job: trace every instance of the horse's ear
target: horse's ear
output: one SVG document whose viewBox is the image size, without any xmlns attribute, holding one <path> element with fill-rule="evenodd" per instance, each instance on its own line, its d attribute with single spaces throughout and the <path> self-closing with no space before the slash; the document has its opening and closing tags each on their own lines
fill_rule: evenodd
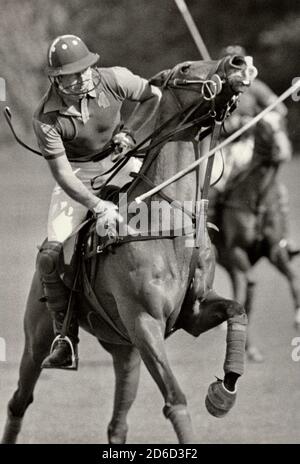
<svg viewBox="0 0 300 464">
<path fill-rule="evenodd" d="M 166 69 L 168 70 L 164 70 L 158 73 L 149 79 L 149 83 L 152 85 L 154 85 L 160 87 L 164 84 L 166 80 L 169 75 L 170 71 L 170 69 Z"/>
</svg>

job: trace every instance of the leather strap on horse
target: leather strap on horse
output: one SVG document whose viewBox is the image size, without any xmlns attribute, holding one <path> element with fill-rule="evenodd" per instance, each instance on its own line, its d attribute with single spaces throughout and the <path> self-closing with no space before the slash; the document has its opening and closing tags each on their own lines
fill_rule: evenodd
<svg viewBox="0 0 300 464">
<path fill-rule="evenodd" d="M 214 162 L 215 154 L 208 158 L 207 163 L 204 181 L 202 193 L 202 199 L 208 199 L 209 190 L 212 172 Z M 210 150 L 214 149 L 218 142 L 218 141 L 222 127 L 223 121 L 221 121 L 215 120 L 214 123 L 212 135 L 210 145 Z"/>
<path fill-rule="evenodd" d="M 76 293 L 76 289 L 80 272 L 80 267 L 79 264 L 77 270 L 76 274 L 70 294 L 69 299 L 66 315 L 65 315 L 60 335 L 64 338 L 68 336 L 73 310 L 74 312 L 73 302 L 74 304 L 74 294 Z"/>
<path fill-rule="evenodd" d="M 208 197 L 213 166 L 214 162 L 214 155 L 208 159 L 207 164 L 201 200 L 200 200 L 197 213 L 196 239 L 195 244 L 196 248 L 205 247 L 207 243 L 207 233 L 206 228 L 207 224 L 208 202 Z M 210 151 L 217 145 L 223 121 L 219 121 L 215 120 L 214 122 L 213 131 L 210 143 Z M 197 168 L 200 169 L 200 166 Z"/>
</svg>

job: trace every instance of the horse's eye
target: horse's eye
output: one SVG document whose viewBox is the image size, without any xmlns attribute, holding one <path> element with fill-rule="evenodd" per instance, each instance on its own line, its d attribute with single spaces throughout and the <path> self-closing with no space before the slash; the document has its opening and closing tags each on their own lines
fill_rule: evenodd
<svg viewBox="0 0 300 464">
<path fill-rule="evenodd" d="M 181 73 L 186 74 L 189 72 L 190 66 L 189 64 L 187 65 L 182 66 L 181 71 Z"/>
</svg>

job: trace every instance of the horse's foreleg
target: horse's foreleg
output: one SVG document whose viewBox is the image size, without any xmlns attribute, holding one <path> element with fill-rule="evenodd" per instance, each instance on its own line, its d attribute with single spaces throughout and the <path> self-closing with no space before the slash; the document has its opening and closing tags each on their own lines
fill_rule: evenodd
<svg viewBox="0 0 300 464">
<path fill-rule="evenodd" d="M 209 388 L 206 400 L 206 405 L 210 413 L 217 417 L 222 417 L 231 409 L 235 402 L 236 394 L 236 383 L 238 379 L 244 372 L 244 363 L 246 339 L 247 316 L 244 307 L 237 302 L 220 297 L 212 290 L 204 301 L 196 301 L 192 310 L 185 310 L 181 324 L 184 329 L 195 336 L 197 336 L 227 320 L 226 354 L 224 364 L 224 381 L 218 381 L 213 383 Z"/>
<path fill-rule="evenodd" d="M 41 371 L 41 362 L 48 352 L 53 334 L 52 325 L 50 318 L 44 304 L 38 300 L 39 292 L 39 281 L 35 275 L 32 285 L 28 300 L 24 323 L 26 342 L 20 366 L 18 386 L 8 405 L 7 419 L 2 439 L 2 443 L 16 443 L 21 427 L 23 418 L 27 408 L 33 401 L 33 391 Z"/>
<path fill-rule="evenodd" d="M 126 443 L 126 439 L 128 430 L 127 419 L 128 412 L 136 397 L 139 382 L 141 358 L 138 349 L 132 346 L 114 345 L 101 342 L 102 346 L 112 355 L 115 375 L 115 389 L 113 415 L 108 427 L 108 442 L 111 444 L 121 444 Z"/>
<path fill-rule="evenodd" d="M 244 359 L 246 339 L 247 317 L 244 307 L 239 303 L 233 300 L 222 298 L 213 291 L 211 291 L 205 300 L 200 303 L 197 323 L 198 335 L 218 325 L 220 322 L 227 321 L 227 347 L 224 365 L 225 379 L 227 374 L 233 373 L 239 376 L 243 374 L 244 370 Z M 228 384 L 229 389 L 234 389 L 235 384 Z"/>
<path fill-rule="evenodd" d="M 36 382 L 40 374 L 40 367 L 37 363 L 33 361 L 32 357 L 27 348 L 25 348 L 21 362 L 18 387 L 8 404 L 7 418 L 1 443 L 8 444 L 16 443 L 18 435 L 20 431 L 24 415 L 27 408 L 33 401 L 33 390 Z"/>
<path fill-rule="evenodd" d="M 187 410 L 187 404 L 186 399 L 177 382 L 170 368 L 166 353 L 164 339 L 164 324 L 147 313 L 143 313 L 135 321 L 134 328 L 131 329 L 131 336 L 134 343 L 139 350 L 142 358 L 151 375 L 157 384 L 165 400 L 165 405 L 163 411 L 166 418 L 170 419 L 178 439 L 179 443 L 190 443 L 194 442 L 191 420 Z"/>
<path fill-rule="evenodd" d="M 276 245 L 271 248 L 271 250 L 269 258 L 273 265 L 287 278 L 292 296 L 294 305 L 295 313 L 294 325 L 298 330 L 300 327 L 300 286 L 298 277 L 295 271 L 293 270 L 288 253 L 285 247 L 281 247 L 278 245 Z"/>
<path fill-rule="evenodd" d="M 223 299 L 223 302 L 216 294 L 212 294 L 204 301 L 204 311 L 203 315 L 204 321 L 208 316 L 208 312 L 216 312 L 223 311 L 227 322 L 226 353 L 224 363 L 224 381 L 218 380 L 210 385 L 208 391 L 205 402 L 208 411 L 215 417 L 222 417 L 226 415 L 236 402 L 236 383 L 238 379 L 244 372 L 244 363 L 247 332 L 246 334 L 247 318 L 244 307 L 240 304 L 234 301 Z"/>
</svg>

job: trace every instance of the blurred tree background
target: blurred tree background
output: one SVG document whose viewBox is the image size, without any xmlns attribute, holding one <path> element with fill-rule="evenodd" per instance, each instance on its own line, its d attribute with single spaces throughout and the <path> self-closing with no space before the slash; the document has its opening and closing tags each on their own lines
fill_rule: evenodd
<svg viewBox="0 0 300 464">
<path fill-rule="evenodd" d="M 6 80 L 7 90 L 7 101 L 1 103 L 2 109 L 6 103 L 11 107 L 20 133 L 29 142 L 34 143 L 31 125 L 32 113 L 48 85 L 44 70 L 49 42 L 58 35 L 69 33 L 78 35 L 86 42 L 90 49 L 101 54 L 101 66 L 122 65 L 145 77 L 149 77 L 162 69 L 170 67 L 181 61 L 199 59 L 199 53 L 173 0 L 0 0 L 1 11 L 0 22 L 0 76 Z M 185 0 L 213 58 L 217 58 L 221 47 L 236 43 L 244 45 L 249 53 L 253 55 L 261 79 L 268 83 L 278 95 L 289 87 L 294 78 L 300 76 L 299 61 L 300 35 L 300 4 L 299 0 L 198 0 Z M 300 138 L 298 128 L 300 121 L 300 104 L 290 99 L 286 102 L 289 108 L 289 130 L 295 146 L 300 149 Z M 12 139 L 1 114 L 0 142 Z"/>
</svg>

